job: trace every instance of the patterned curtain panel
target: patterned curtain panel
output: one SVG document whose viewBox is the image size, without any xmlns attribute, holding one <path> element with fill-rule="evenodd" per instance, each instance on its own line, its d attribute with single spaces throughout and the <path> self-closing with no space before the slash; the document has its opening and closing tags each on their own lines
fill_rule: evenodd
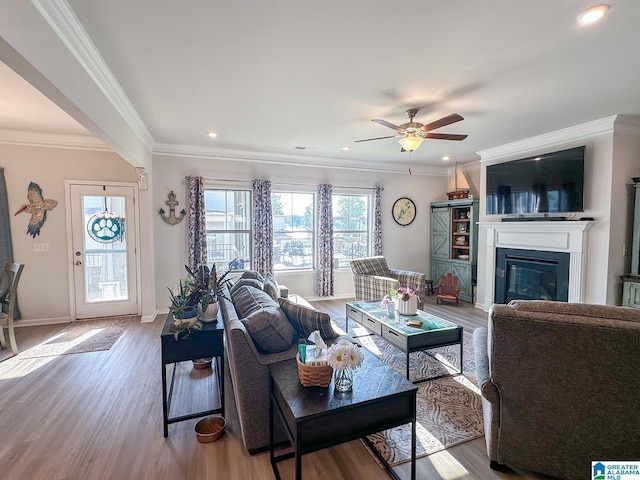
<svg viewBox="0 0 640 480">
<path fill-rule="evenodd" d="M 207 249 L 206 226 L 206 219 L 204 197 L 204 181 L 202 177 L 191 177 L 187 177 L 188 185 L 189 206 L 188 215 L 188 264 L 191 269 L 195 270 L 198 266 L 207 264 Z"/>
<path fill-rule="evenodd" d="M 374 189 L 374 208 L 373 231 L 373 256 L 382 255 L 382 223 L 381 200 L 381 193 L 384 189 L 383 187 L 377 186 Z"/>
<path fill-rule="evenodd" d="M 10 219 L 8 200 L 8 196 L 4 172 L 4 168 L 0 166 L 0 277 L 5 267 L 6 263 L 13 262 L 13 257 L 11 235 L 9 219 Z M 20 313 L 16 302 L 16 309 L 14 315 L 16 319 L 20 318 Z M 5 313 L 8 306 L 4 305 L 1 307 Z M 0 285 L 0 292 L 6 286 L 4 285 Z"/>
<path fill-rule="evenodd" d="M 319 211 L 318 232 L 318 265 L 316 281 L 316 293 L 320 296 L 332 296 L 334 293 L 334 267 L 333 234 L 332 199 L 332 185 L 328 184 L 321 184 L 318 188 L 318 207 Z"/>
<path fill-rule="evenodd" d="M 254 216 L 253 220 L 254 224 L 253 245 L 254 269 L 262 274 L 263 276 L 272 271 L 274 263 L 273 252 L 273 228 L 271 198 L 271 182 L 267 180 L 253 180 L 253 211 Z"/>
</svg>

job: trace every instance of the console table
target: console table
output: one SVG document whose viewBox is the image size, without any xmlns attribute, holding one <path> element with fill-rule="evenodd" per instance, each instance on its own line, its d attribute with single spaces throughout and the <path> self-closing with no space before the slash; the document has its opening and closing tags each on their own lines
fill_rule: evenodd
<svg viewBox="0 0 640 480">
<path fill-rule="evenodd" d="M 215 323 L 203 323 L 202 330 L 193 332 L 187 337 L 176 341 L 174 334 L 171 330 L 173 317 L 170 312 L 167 316 L 161 335 L 162 384 L 163 400 L 163 418 L 164 436 L 168 437 L 168 424 L 179 422 L 212 414 L 220 414 L 224 417 L 224 326 L 221 318 Z M 217 381 L 219 396 L 219 407 L 204 411 L 192 413 L 175 417 L 169 417 L 176 368 L 174 366 L 169 387 L 167 387 L 166 365 L 186 361 L 213 357 L 212 365 L 216 368 Z"/>
<path fill-rule="evenodd" d="M 296 359 L 279 362 L 270 367 L 270 460 L 276 479 L 280 480 L 277 462 L 289 458 L 295 457 L 295 479 L 302 480 L 302 455 L 363 437 L 371 449 L 385 465 L 389 473 L 395 480 L 399 477 L 369 442 L 365 436 L 411 422 L 412 426 L 411 443 L 411 479 L 415 480 L 416 468 L 415 462 L 416 446 L 416 400 L 417 388 L 392 368 L 363 348 L 365 359 L 362 365 L 354 374 L 353 390 L 349 392 L 335 392 L 333 380 L 329 387 L 303 387 L 299 382 Z M 274 449 L 274 416 L 275 412 L 283 422 L 294 452 L 276 456 Z"/>
</svg>

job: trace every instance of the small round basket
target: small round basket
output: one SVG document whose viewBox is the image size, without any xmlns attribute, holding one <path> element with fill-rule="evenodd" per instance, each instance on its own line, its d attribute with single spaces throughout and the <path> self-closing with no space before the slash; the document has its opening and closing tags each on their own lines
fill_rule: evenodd
<svg viewBox="0 0 640 480">
<path fill-rule="evenodd" d="M 207 369 L 212 367 L 212 358 L 202 358 L 200 359 L 192 360 L 193 366 L 195 369 L 200 370 Z"/>
<path fill-rule="evenodd" d="M 195 426 L 195 431 L 197 436 L 197 440 L 202 443 L 210 443 L 219 439 L 224 433 L 226 423 L 224 418 L 217 416 L 208 416 L 198 421 Z"/>
<path fill-rule="evenodd" d="M 299 355 L 296 355 L 300 383 L 305 387 L 317 386 L 318 387 L 328 387 L 331 382 L 333 370 L 332 366 L 313 366 L 304 364 L 300 362 Z"/>
</svg>

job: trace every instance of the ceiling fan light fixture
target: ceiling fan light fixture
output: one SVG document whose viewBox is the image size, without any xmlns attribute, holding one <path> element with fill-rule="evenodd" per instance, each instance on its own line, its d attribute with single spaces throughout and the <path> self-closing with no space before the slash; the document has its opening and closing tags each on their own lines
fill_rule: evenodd
<svg viewBox="0 0 640 480">
<path fill-rule="evenodd" d="M 407 151 L 413 151 L 417 149 L 422 143 L 424 139 L 421 137 L 410 134 L 406 136 L 399 139 L 399 142 L 403 149 Z"/>
<path fill-rule="evenodd" d="M 599 4 L 591 7 L 581 13 L 577 18 L 578 22 L 582 24 L 589 24 L 594 22 L 602 18 L 609 9 L 609 5 L 605 4 Z"/>
</svg>

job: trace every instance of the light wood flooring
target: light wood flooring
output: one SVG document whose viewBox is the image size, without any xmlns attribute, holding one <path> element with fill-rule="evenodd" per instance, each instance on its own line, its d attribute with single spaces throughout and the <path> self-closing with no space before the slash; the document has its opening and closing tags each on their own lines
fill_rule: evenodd
<svg viewBox="0 0 640 480">
<path fill-rule="evenodd" d="M 104 479 L 122 480 L 153 479 L 179 480 L 184 479 L 273 479 L 268 453 L 250 456 L 245 451 L 240 438 L 228 372 L 226 376 L 227 433 L 216 443 L 198 444 L 193 429 L 197 419 L 169 425 L 169 438 L 163 438 L 161 393 L 160 334 L 165 319 L 157 317 L 154 323 L 132 325 L 109 351 L 30 359 L 11 357 L 10 350 L 0 350 L 0 476 L 3 480 Z M 420 459 L 418 463 L 418 479 L 481 479 L 544 478 L 515 472 L 499 473 L 489 469 L 484 439 L 478 439 Z M 303 456 L 303 474 L 307 479 L 352 479 L 385 480 L 390 477 L 375 462 L 359 440 Z M 180 365 L 179 375 L 190 379 L 177 388 L 174 404 L 178 411 L 202 407 L 202 399 L 209 395 L 212 375 L 211 370 L 196 371 L 187 363 Z M 433 297 L 427 297 L 428 309 L 464 326 L 469 331 L 486 324 L 486 314 L 468 304 L 436 307 Z M 17 340 L 23 352 L 58 333 L 65 325 L 16 328 Z M 344 316 L 346 301 L 330 300 L 314 304 L 335 316 Z M 293 460 L 279 464 L 283 479 L 293 479 Z M 410 478 L 407 464 L 395 467 L 403 479 Z"/>
</svg>

